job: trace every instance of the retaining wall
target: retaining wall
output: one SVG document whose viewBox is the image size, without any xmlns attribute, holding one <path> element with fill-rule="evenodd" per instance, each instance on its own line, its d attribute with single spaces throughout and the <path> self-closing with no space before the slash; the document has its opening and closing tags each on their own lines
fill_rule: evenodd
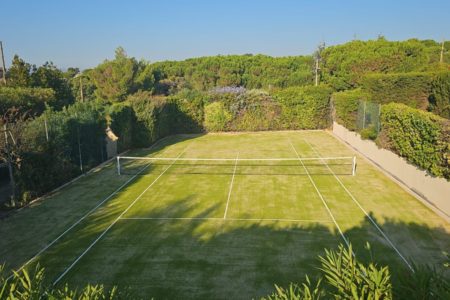
<svg viewBox="0 0 450 300">
<path fill-rule="evenodd" d="M 450 183 L 446 179 L 430 176 L 424 171 L 409 163 L 403 158 L 388 150 L 378 148 L 374 142 L 369 140 L 363 140 L 358 133 L 350 131 L 334 121 L 333 126 L 333 134 L 359 152 L 405 186 L 419 197 L 419 199 L 450 223 Z"/>
</svg>

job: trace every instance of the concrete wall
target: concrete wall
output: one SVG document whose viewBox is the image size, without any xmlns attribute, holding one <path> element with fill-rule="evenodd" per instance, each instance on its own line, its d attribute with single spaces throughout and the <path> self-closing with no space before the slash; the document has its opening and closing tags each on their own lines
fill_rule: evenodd
<svg viewBox="0 0 450 300">
<path fill-rule="evenodd" d="M 378 148 L 374 142 L 369 140 L 362 140 L 359 134 L 350 131 L 341 125 L 333 122 L 333 134 L 359 152 L 409 189 L 417 195 L 418 195 L 420 200 L 450 222 L 450 183 L 446 179 L 429 176 L 425 171 L 421 170 L 409 163 L 403 158 L 388 150 Z"/>
</svg>

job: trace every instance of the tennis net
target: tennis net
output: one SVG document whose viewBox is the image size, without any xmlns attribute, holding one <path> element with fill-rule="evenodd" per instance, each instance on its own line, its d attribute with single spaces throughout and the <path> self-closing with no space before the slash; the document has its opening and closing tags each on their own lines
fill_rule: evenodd
<svg viewBox="0 0 450 300">
<path fill-rule="evenodd" d="M 283 158 L 193 158 L 149 157 L 117 156 L 117 171 L 119 175 L 143 175 L 150 174 L 159 169 L 163 170 L 167 168 L 167 173 L 180 174 L 189 174 L 244 175 L 341 175 L 355 175 L 356 169 L 356 157 L 337 157 Z"/>
</svg>

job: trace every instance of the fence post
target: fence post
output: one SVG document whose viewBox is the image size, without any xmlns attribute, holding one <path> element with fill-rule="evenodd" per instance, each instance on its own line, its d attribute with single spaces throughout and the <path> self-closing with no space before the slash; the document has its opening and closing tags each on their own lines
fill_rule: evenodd
<svg viewBox="0 0 450 300">
<path fill-rule="evenodd" d="M 121 170 L 120 165 L 120 156 L 118 156 L 116 157 L 117 165 L 117 169 L 118 175 L 122 175 L 121 174 L 120 168 Z"/>
<path fill-rule="evenodd" d="M 363 101 L 364 105 L 363 106 L 363 124 L 362 129 L 365 129 L 366 113 L 366 101 Z"/>
</svg>

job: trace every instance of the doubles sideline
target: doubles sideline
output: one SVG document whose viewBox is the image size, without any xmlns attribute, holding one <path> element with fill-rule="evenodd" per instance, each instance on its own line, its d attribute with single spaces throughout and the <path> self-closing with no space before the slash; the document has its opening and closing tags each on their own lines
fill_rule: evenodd
<svg viewBox="0 0 450 300">
<path fill-rule="evenodd" d="M 75 227 L 89 216 L 94 212 L 107 201 L 109 200 L 133 180 L 149 166 L 149 164 L 142 168 L 133 176 L 120 186 L 108 196 L 101 201 L 93 208 L 86 213 L 78 220 L 69 227 L 52 241 L 46 245 L 33 256 L 22 265 L 15 272 L 19 272 L 35 260 L 63 237 Z M 148 148 L 149 151 L 161 143 L 165 138 L 158 141 Z M 12 273 L 6 280 L 10 279 L 14 276 L 14 272 Z"/>
<path fill-rule="evenodd" d="M 72 263 L 69 267 L 67 267 L 53 283 L 53 285 L 56 285 L 74 266 L 87 254 L 104 235 L 121 219 L 123 215 L 128 212 L 131 207 L 157 182 L 161 176 L 165 174 L 167 170 L 171 167 L 182 154 L 186 152 L 187 146 L 170 165 L 163 170 L 157 178 L 153 180 L 151 184 L 147 186 L 147 188 L 123 211 L 104 231 L 84 250 Z"/>
<path fill-rule="evenodd" d="M 335 173 L 329 166 L 326 162 L 326 160 L 323 160 L 323 162 L 328 169 L 334 177 L 339 183 L 353 201 L 363 212 L 373 225 L 379 232 L 398 255 L 404 262 L 413 273 L 415 271 L 414 270 L 411 265 L 401 253 L 398 249 L 389 238 L 383 231 L 373 218 L 370 215 L 362 206 L 360 203 L 348 189 L 343 183 L 340 179 Z M 322 157 L 320 153 L 307 141 L 304 138 L 303 141 L 315 152 L 318 157 Z"/>
<path fill-rule="evenodd" d="M 308 176 L 309 179 L 315 189 L 321 200 L 332 220 L 339 232 L 342 238 L 348 247 L 349 247 L 349 243 L 347 239 L 344 235 L 341 229 L 331 211 L 328 205 L 323 196 L 316 185 L 310 174 L 308 170 L 301 159 L 300 155 L 299 154 L 290 140 L 289 139 L 289 143 L 299 159 L 299 161 Z"/>
</svg>

